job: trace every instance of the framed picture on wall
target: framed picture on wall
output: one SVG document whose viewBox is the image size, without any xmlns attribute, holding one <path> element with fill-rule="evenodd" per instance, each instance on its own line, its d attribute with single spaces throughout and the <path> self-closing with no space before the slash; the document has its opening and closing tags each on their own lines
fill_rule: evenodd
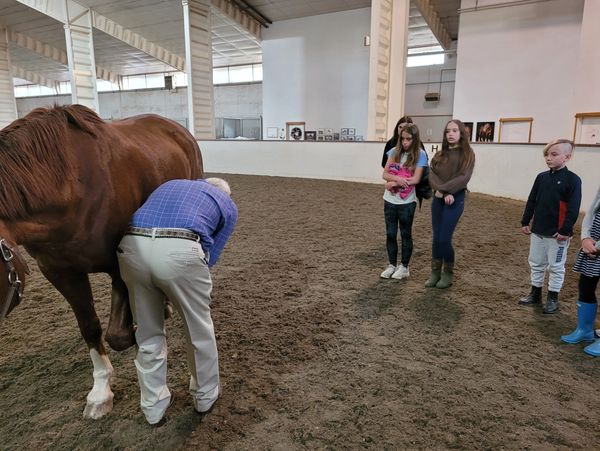
<svg viewBox="0 0 600 451">
<path fill-rule="evenodd" d="M 270 139 L 277 139 L 278 137 L 278 131 L 279 131 L 278 127 L 267 127 L 267 138 Z"/>
<path fill-rule="evenodd" d="M 490 121 L 488 122 L 477 122 L 476 141 L 479 142 L 492 142 L 494 138 L 495 122 Z"/>
<path fill-rule="evenodd" d="M 286 122 L 286 140 L 296 140 L 296 141 L 305 139 L 305 122 Z"/>
<path fill-rule="evenodd" d="M 531 137 L 533 117 L 519 117 L 515 118 L 499 118 L 499 125 L 498 142 L 529 143 L 531 142 Z"/>
<path fill-rule="evenodd" d="M 473 139 L 473 122 L 463 122 L 463 123 L 465 126 L 466 133 L 469 141 L 472 141 Z"/>
<path fill-rule="evenodd" d="M 308 141 L 316 141 L 317 133 L 316 131 L 305 131 L 305 140 Z"/>
<path fill-rule="evenodd" d="M 318 129 L 317 131 L 317 135 L 323 135 L 325 134 L 325 130 L 323 129 Z"/>
</svg>

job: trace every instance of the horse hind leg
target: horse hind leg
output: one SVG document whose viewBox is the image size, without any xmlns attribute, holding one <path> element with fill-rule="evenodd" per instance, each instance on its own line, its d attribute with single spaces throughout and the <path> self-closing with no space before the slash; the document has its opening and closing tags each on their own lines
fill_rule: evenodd
<svg viewBox="0 0 600 451">
<path fill-rule="evenodd" d="M 110 318 L 105 338 L 110 347 L 116 351 L 124 351 L 135 344 L 135 330 L 133 324 L 133 318 L 129 302 L 128 289 L 119 274 L 111 274 L 112 282 L 111 305 Z M 165 303 L 165 309 L 164 314 L 166 320 L 173 316 L 173 308 L 171 302 L 167 299 Z"/>
<path fill-rule="evenodd" d="M 118 273 L 110 274 L 112 281 L 111 304 L 110 318 L 105 338 L 110 347 L 116 351 L 122 351 L 127 349 L 135 344 L 135 338 L 133 324 L 133 319 L 129 303 L 127 287 Z"/>
<path fill-rule="evenodd" d="M 113 393 L 110 387 L 110 379 L 113 373 L 113 369 L 102 341 L 102 328 L 93 304 L 92 292 L 87 274 L 48 270 L 40 268 L 46 277 L 68 301 L 76 317 L 80 331 L 89 348 L 93 366 L 94 385 L 87 397 L 86 406 L 83 413 L 84 418 L 96 419 L 100 418 L 111 411 L 113 406 Z"/>
</svg>

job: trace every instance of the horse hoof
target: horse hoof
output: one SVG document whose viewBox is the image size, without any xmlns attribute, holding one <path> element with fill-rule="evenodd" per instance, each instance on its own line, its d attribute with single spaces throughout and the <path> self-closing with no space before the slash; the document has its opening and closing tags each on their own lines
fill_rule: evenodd
<svg viewBox="0 0 600 451">
<path fill-rule="evenodd" d="M 107 332 L 105 338 L 110 348 L 116 351 L 123 351 L 129 348 L 135 344 L 135 336 L 133 332 L 124 333 L 113 333 Z"/>
<path fill-rule="evenodd" d="M 113 406 L 113 402 L 112 397 L 106 401 L 102 403 L 95 404 L 87 403 L 83 413 L 83 417 L 86 418 L 96 420 L 107 414 L 112 410 Z"/>
</svg>

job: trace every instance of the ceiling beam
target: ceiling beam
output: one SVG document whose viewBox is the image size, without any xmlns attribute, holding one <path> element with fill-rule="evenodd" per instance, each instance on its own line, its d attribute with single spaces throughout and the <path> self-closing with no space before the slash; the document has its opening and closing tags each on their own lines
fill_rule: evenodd
<svg viewBox="0 0 600 451">
<path fill-rule="evenodd" d="M 65 66 L 68 66 L 68 60 L 66 52 L 29 36 L 12 30 L 8 30 L 9 41 L 19 46 L 27 49 L 41 56 L 48 58 Z M 116 84 L 120 83 L 122 77 L 120 75 L 100 66 L 96 66 L 97 78 L 109 81 Z"/>
<path fill-rule="evenodd" d="M 66 23 L 65 16 L 65 8 L 64 10 L 65 2 L 63 1 L 31 0 L 16 0 L 20 3 L 23 4 L 48 16 L 62 23 Z"/>
<path fill-rule="evenodd" d="M 97 29 L 131 46 L 180 71 L 184 71 L 184 58 L 168 50 L 163 47 L 148 40 L 139 34 L 131 30 L 92 10 L 92 25 Z"/>
<path fill-rule="evenodd" d="M 262 30 L 261 25 L 267 25 L 266 18 L 259 16 L 263 19 L 259 20 L 251 14 L 254 10 L 248 5 L 243 9 L 239 6 L 239 2 L 233 2 L 229 0 L 211 0 L 211 4 L 225 16 L 236 22 L 243 27 L 246 31 L 254 36 L 260 41 L 261 39 L 261 32 Z"/>
<path fill-rule="evenodd" d="M 92 26 L 97 29 L 151 56 L 180 71 L 184 71 L 184 58 L 169 51 L 161 46 L 150 41 L 139 34 L 91 10 L 92 16 Z M 36 0 L 16 0 L 29 7 L 55 19 L 63 24 L 67 23 L 64 7 L 64 2 L 60 1 Z M 110 72 L 105 69 L 100 68 L 97 72 L 98 74 Z M 81 5 L 82 8 L 87 8 Z"/>
<path fill-rule="evenodd" d="M 445 51 L 450 49 L 452 40 L 448 31 L 442 22 L 440 17 L 437 11 L 432 4 L 430 0 L 414 0 L 414 2 L 423 17 L 429 26 L 432 32 Z"/>
<path fill-rule="evenodd" d="M 58 82 L 53 80 L 48 79 L 39 74 L 38 73 L 26 70 L 18 66 L 11 65 L 10 69 L 12 77 L 20 78 L 29 81 L 34 84 L 42 85 L 52 89 L 57 89 Z"/>
</svg>

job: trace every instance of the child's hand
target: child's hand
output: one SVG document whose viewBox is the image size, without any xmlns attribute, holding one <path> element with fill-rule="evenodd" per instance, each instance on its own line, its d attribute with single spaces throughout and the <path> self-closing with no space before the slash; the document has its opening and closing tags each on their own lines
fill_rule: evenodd
<svg viewBox="0 0 600 451">
<path fill-rule="evenodd" d="M 455 199 L 454 199 L 453 195 L 449 194 L 447 194 L 444 199 L 446 205 L 451 205 L 453 204 Z"/>
<path fill-rule="evenodd" d="M 588 237 L 583 240 L 582 241 L 582 249 L 585 254 L 591 257 L 595 257 L 597 255 L 597 251 L 595 247 L 595 243 L 593 239 Z"/>
<path fill-rule="evenodd" d="M 387 181 L 385 185 L 386 189 L 390 190 L 391 189 L 398 187 L 398 183 L 394 181 Z"/>
<path fill-rule="evenodd" d="M 443 198 L 443 193 L 437 190 L 435 192 L 435 197 L 439 198 Z"/>
<path fill-rule="evenodd" d="M 521 230 L 523 234 L 530 235 L 531 233 L 530 227 L 527 225 L 525 226 L 523 226 Z"/>
<path fill-rule="evenodd" d="M 396 181 L 397 185 L 403 188 L 407 188 L 408 186 L 408 180 L 404 178 L 398 176 L 395 181 Z"/>
<path fill-rule="evenodd" d="M 570 238 L 569 236 L 565 236 L 558 233 L 552 236 L 559 242 L 563 242 L 568 240 Z"/>
</svg>

